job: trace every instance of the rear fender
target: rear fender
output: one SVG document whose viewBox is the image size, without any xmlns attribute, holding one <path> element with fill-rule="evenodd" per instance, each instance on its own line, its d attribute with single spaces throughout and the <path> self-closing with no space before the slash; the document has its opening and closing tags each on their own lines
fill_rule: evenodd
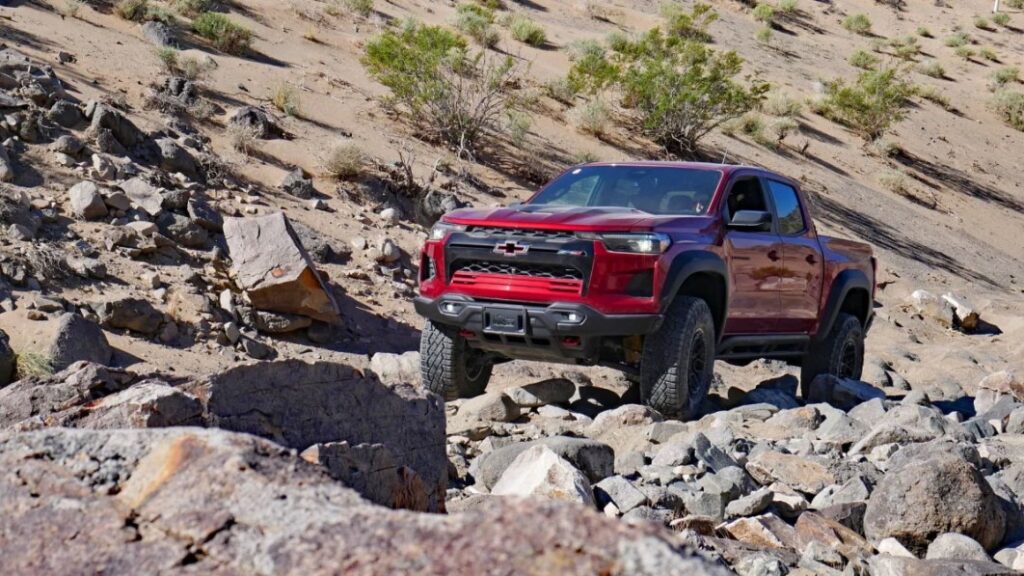
<svg viewBox="0 0 1024 576">
<path fill-rule="evenodd" d="M 868 299 L 865 317 L 861 319 L 866 329 L 871 313 L 871 296 L 873 292 L 871 282 L 863 271 L 855 269 L 848 269 L 839 273 L 833 281 L 831 285 L 827 302 L 823 310 L 817 333 L 814 340 L 819 341 L 828 335 L 835 323 L 837 318 L 848 295 L 854 290 L 861 289 L 866 292 Z"/>
</svg>

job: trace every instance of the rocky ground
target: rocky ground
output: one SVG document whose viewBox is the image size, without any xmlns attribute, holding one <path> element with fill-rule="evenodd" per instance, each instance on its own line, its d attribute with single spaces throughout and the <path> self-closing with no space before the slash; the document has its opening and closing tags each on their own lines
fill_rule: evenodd
<svg viewBox="0 0 1024 576">
<path fill-rule="evenodd" d="M 419 389 L 418 322 L 408 302 L 415 290 L 416 250 L 430 222 L 455 205 L 504 203 L 526 195 L 533 184 L 493 166 L 450 167 L 446 153 L 418 141 L 370 104 L 380 90 L 358 74 L 354 48 L 379 24 L 321 25 L 319 42 L 292 39 L 300 4 L 231 2 L 232 13 L 257 23 L 257 57 L 239 60 L 192 47 L 183 51 L 219 73 L 204 83 L 153 71 L 152 45 L 175 41 L 160 26 L 128 24 L 111 15 L 106 2 L 91 2 L 73 19 L 38 1 L 0 12 L 0 252 L 0 563 L 5 573 L 430 574 L 1006 574 L 1024 570 L 1024 309 L 1020 302 L 1018 136 L 987 123 L 982 107 L 968 102 L 954 119 L 918 108 L 902 138 L 939 209 L 869 189 L 863 179 L 881 168 L 815 117 L 802 119 L 814 155 L 767 154 L 739 140 L 724 146 L 730 154 L 795 174 L 816 195 L 821 223 L 873 243 L 883 263 L 863 382 L 818 379 L 802 399 L 791 367 L 776 363 L 717 367 L 715 387 L 701 419 L 678 423 L 642 407 L 629 382 L 610 370 L 515 363 L 498 366 L 487 395 L 446 404 Z M 561 46 L 585 34 L 649 25 L 656 7 L 637 2 L 607 20 L 580 21 L 562 6 L 532 6 Z M 357 182 L 329 182 L 310 165 L 314 156 L 348 125 L 376 156 Z M 315 79 L 303 85 L 317 104 L 303 119 L 283 117 L 261 100 L 268 70 L 291 66 Z M 753 64 L 793 87 L 810 77 L 804 67 L 846 66 L 843 37 L 833 47 L 800 60 L 774 50 Z M 538 120 L 533 139 L 559 151 L 563 141 L 618 158 L 626 134 L 598 139 L 569 132 L 559 112 Z M 389 1 L 376 16 L 441 20 L 453 7 Z M 871 5 L 880 29 L 946 25 L 947 7 L 889 22 Z M 565 72 L 564 54 L 530 47 L 539 76 Z M 957 64 L 957 95 L 983 90 L 983 77 Z M 839 27 L 829 5 L 816 32 L 795 34 L 795 47 Z M 1020 48 L 988 30 L 978 33 L 1015 58 Z M 750 27 L 742 11 L 727 9 L 719 26 Z M 242 134 L 253 151 L 235 160 L 230 135 Z M 968 145 L 926 135 L 948 130 L 967 135 Z M 109 63 L 134 62 L 118 75 Z M 192 112 L 213 106 L 205 121 Z"/>
</svg>

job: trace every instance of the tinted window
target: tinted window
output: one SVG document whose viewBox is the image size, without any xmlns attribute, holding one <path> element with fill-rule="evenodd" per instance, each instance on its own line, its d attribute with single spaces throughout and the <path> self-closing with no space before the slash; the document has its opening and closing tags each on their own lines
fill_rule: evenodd
<svg viewBox="0 0 1024 576">
<path fill-rule="evenodd" d="M 767 205 L 764 198 L 764 194 L 759 179 L 747 177 L 736 181 L 731 186 L 727 202 L 728 209 L 730 218 L 738 212 L 747 210 L 752 211 L 767 211 Z"/>
<path fill-rule="evenodd" d="M 665 215 L 693 215 L 704 214 L 721 178 L 721 172 L 712 170 L 666 167 L 584 166 L 570 171 L 549 184 L 529 203 L 533 205 L 543 204 L 558 205 L 631 208 L 652 214 Z"/>
<path fill-rule="evenodd" d="M 794 235 L 801 234 L 806 228 L 797 193 L 793 187 L 776 181 L 769 181 L 769 186 L 776 209 L 779 226 L 779 232 L 784 235 Z"/>
</svg>

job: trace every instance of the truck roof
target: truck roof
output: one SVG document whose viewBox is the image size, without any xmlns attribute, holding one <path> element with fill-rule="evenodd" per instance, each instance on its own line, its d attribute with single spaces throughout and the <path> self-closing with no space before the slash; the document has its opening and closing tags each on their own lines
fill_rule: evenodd
<svg viewBox="0 0 1024 576">
<path fill-rule="evenodd" d="M 663 161 L 622 161 L 620 162 L 597 162 L 584 164 L 584 166 L 595 166 L 662 167 L 705 170 L 714 170 L 721 171 L 727 174 L 739 170 L 754 170 L 769 173 L 772 172 L 761 167 L 744 165 L 703 162 Z"/>
</svg>

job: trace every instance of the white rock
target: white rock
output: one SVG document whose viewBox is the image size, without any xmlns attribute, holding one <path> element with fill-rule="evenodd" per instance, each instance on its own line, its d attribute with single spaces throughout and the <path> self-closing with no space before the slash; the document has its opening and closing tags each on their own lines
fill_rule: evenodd
<svg viewBox="0 0 1024 576">
<path fill-rule="evenodd" d="M 958 326 L 962 329 L 969 331 L 973 330 L 977 328 L 980 320 L 980 316 L 977 311 L 973 308 L 967 299 L 958 296 L 952 293 L 947 293 L 943 295 L 942 299 L 951 306 L 955 313 Z"/>
<path fill-rule="evenodd" d="M 944 326 L 949 327 L 953 326 L 954 309 L 947 301 L 939 298 L 933 294 L 924 290 L 920 289 L 913 292 L 910 297 L 910 301 L 919 314 L 925 317 L 933 319 L 937 321 Z"/>
<path fill-rule="evenodd" d="M 537 445 L 528 449 L 518 456 L 501 476 L 492 490 L 493 495 L 520 496 L 538 496 L 556 500 L 580 503 L 591 506 L 595 505 L 591 487 L 585 475 L 545 445 Z"/>
<path fill-rule="evenodd" d="M 938 536 L 929 544 L 926 555 L 926 559 L 975 560 L 985 562 L 992 561 L 980 543 L 965 535 L 956 533 L 945 533 Z"/>
<path fill-rule="evenodd" d="M 897 540 L 894 538 L 890 537 L 882 540 L 875 546 L 880 554 L 885 554 L 900 557 L 914 558 L 916 557 Z"/>
</svg>

